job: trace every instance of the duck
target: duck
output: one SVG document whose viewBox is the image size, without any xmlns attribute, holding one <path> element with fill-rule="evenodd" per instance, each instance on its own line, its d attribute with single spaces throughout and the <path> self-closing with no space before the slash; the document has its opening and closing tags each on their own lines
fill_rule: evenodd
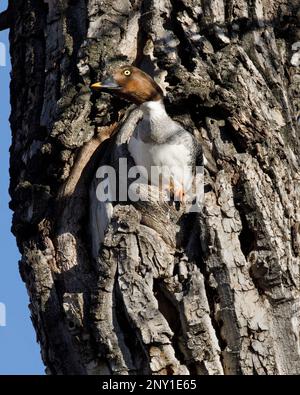
<svg viewBox="0 0 300 395">
<path fill-rule="evenodd" d="M 181 124 L 171 118 L 167 112 L 164 103 L 164 94 L 162 89 L 152 77 L 142 70 L 132 65 L 123 65 L 110 71 L 101 82 L 95 82 L 91 84 L 91 90 L 103 90 L 133 103 L 141 109 L 142 116 L 128 142 L 128 150 L 135 163 L 141 169 L 141 174 L 148 183 L 162 188 L 175 203 L 183 203 L 187 194 L 191 190 L 197 166 L 201 166 L 203 162 L 201 146 L 191 132 L 187 131 Z"/>
</svg>

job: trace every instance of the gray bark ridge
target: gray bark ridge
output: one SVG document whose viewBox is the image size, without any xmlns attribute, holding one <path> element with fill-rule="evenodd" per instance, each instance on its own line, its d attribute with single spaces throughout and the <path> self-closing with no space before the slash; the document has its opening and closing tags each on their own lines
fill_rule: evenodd
<svg viewBox="0 0 300 395">
<path fill-rule="evenodd" d="M 299 40 L 297 2 L 255 0 L 251 2 L 240 0 L 234 2 L 187 0 L 100 1 L 16 0 L 9 5 L 14 16 L 10 34 L 12 65 L 11 104 L 12 145 L 11 150 L 11 207 L 14 212 L 13 227 L 21 254 L 20 271 L 29 293 L 31 315 L 48 374 L 300 374 L 299 247 L 300 243 L 299 132 Z M 123 155 L 124 143 L 133 126 L 136 111 L 123 102 L 106 94 L 96 95 L 89 90 L 90 83 L 102 77 L 103 71 L 119 63 L 133 63 L 153 76 L 166 92 L 166 106 L 170 115 L 192 129 L 211 164 L 205 174 L 205 204 L 201 215 L 185 216 L 165 204 L 115 204 L 111 221 L 98 257 L 93 253 L 99 244 L 89 209 L 97 210 L 97 203 L 90 192 L 97 185 L 94 176 L 99 165 L 109 163 Z"/>
</svg>

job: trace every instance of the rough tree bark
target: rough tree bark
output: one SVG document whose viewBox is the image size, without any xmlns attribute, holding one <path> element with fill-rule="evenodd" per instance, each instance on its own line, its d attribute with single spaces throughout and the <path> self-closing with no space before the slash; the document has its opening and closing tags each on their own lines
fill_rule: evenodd
<svg viewBox="0 0 300 395">
<path fill-rule="evenodd" d="M 299 73 L 300 45 L 298 1 L 274 0 L 68 0 L 13 0 L 10 5 L 12 25 L 10 35 L 12 66 L 11 99 L 12 108 L 11 123 L 13 138 L 11 150 L 11 207 L 14 211 L 13 228 L 22 255 L 20 271 L 29 293 L 31 317 L 49 374 L 300 374 L 300 294 L 299 255 L 300 249 L 299 128 Z M 92 257 L 92 244 L 97 242 L 96 230 L 91 227 L 89 211 L 97 202 L 88 196 L 100 163 L 109 163 L 124 150 L 124 143 L 140 116 L 136 108 L 106 94 L 93 95 L 88 86 L 115 62 L 132 63 L 151 73 L 167 92 L 166 105 L 171 116 L 185 123 L 197 136 L 211 165 L 205 172 L 205 203 L 202 215 L 184 215 L 165 204 L 129 205 L 115 204 L 113 219 L 97 259 Z"/>
</svg>

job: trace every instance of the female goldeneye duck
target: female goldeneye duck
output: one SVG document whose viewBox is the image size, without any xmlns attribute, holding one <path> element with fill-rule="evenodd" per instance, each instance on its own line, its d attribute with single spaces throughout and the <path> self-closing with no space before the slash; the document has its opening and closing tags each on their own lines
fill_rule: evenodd
<svg viewBox="0 0 300 395">
<path fill-rule="evenodd" d="M 163 101 L 163 92 L 159 85 L 147 74 L 134 66 L 126 65 L 116 69 L 101 82 L 92 83 L 91 88 L 96 90 L 105 89 L 138 105 L 143 113 L 142 119 L 138 124 L 128 143 L 128 149 L 136 164 L 144 169 L 144 175 L 149 180 L 151 174 L 151 184 L 159 186 L 162 180 L 164 189 L 171 190 L 174 195 L 174 200 L 182 202 L 187 191 L 191 190 L 197 162 L 202 165 L 202 153 L 201 148 L 193 135 L 184 129 L 181 125 L 170 118 L 166 111 Z"/>
</svg>

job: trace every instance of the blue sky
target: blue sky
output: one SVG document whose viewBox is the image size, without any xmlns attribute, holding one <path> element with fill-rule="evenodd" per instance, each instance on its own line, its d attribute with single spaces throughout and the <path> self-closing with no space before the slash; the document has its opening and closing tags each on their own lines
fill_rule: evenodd
<svg viewBox="0 0 300 395">
<path fill-rule="evenodd" d="M 20 257 L 14 238 L 10 231 L 12 214 L 8 207 L 9 197 L 8 193 L 9 175 L 8 170 L 9 152 L 9 147 L 11 143 L 11 134 L 8 121 L 10 111 L 9 100 L 9 77 L 10 69 L 8 47 L 8 31 L 0 32 L 0 43 L 5 43 L 6 53 L 6 67 L 0 66 L 0 96 L 1 100 L 0 111 L 0 167 L 1 171 L 0 184 L 0 214 L 1 212 L 0 241 L 1 260 L 0 267 L 0 303 L 4 303 L 6 307 L 6 326 L 0 326 L 0 374 L 44 374 L 44 366 L 41 360 L 39 347 L 36 341 L 36 336 L 30 318 L 30 313 L 28 307 L 29 300 L 25 286 L 20 277 L 18 269 L 18 261 Z M 7 1 L 2 0 L 0 3 L 0 12 L 7 8 Z"/>
</svg>

